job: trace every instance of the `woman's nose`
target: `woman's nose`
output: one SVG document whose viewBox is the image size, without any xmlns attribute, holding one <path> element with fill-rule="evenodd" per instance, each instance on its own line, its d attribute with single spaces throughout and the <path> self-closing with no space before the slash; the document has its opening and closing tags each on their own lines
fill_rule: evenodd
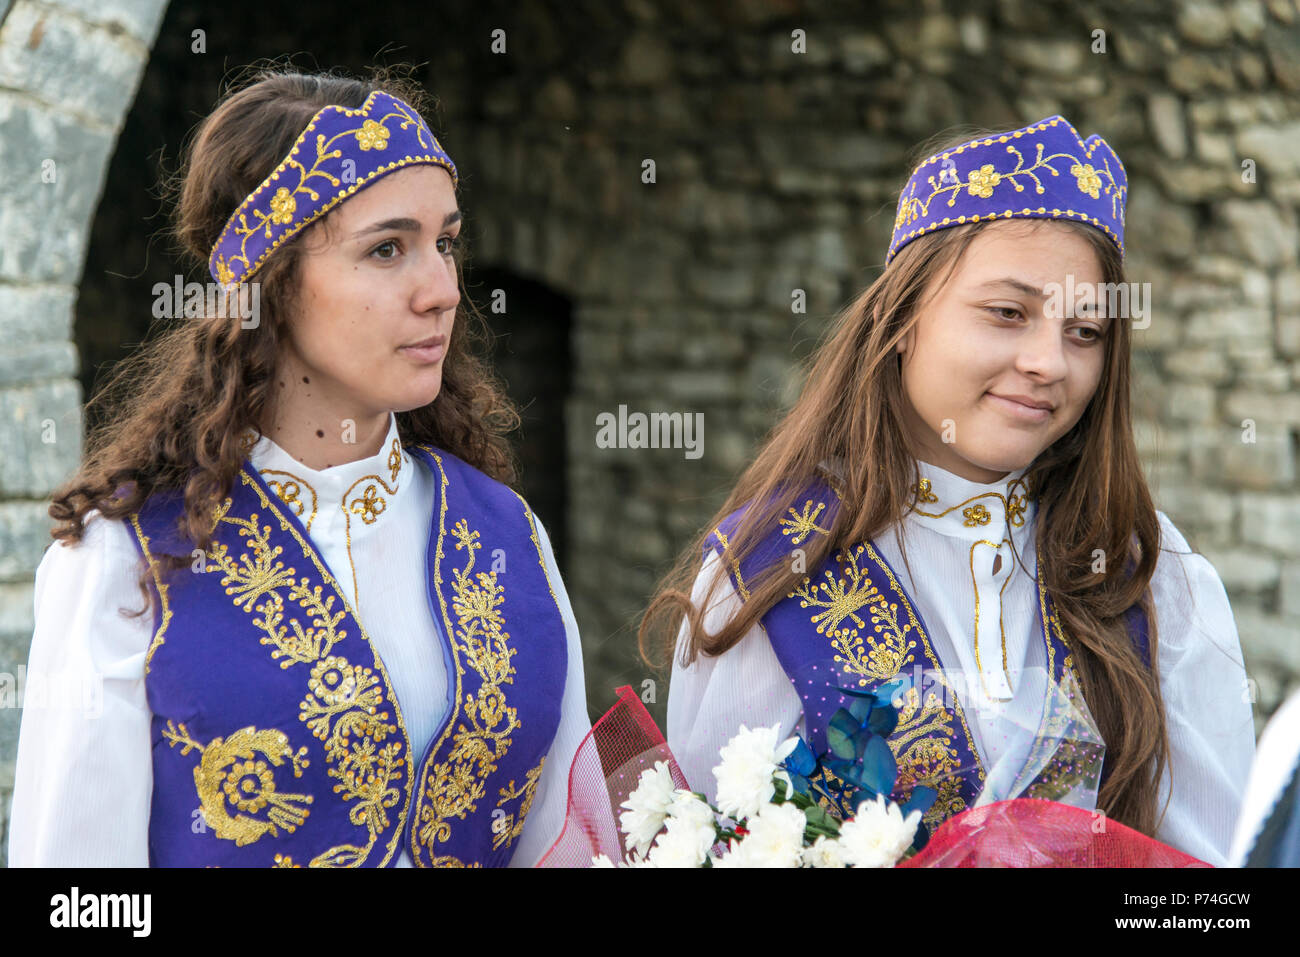
<svg viewBox="0 0 1300 957">
<path fill-rule="evenodd" d="M 418 294 L 417 311 L 423 312 L 432 310 L 445 311 L 456 308 L 460 300 L 459 278 L 456 263 L 448 257 L 436 253 L 437 258 L 428 272 Z"/>
</svg>

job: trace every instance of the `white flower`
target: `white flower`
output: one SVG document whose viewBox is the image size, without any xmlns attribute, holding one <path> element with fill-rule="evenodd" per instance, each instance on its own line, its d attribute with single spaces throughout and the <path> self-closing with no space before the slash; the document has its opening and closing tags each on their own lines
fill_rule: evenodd
<svg viewBox="0 0 1300 957">
<path fill-rule="evenodd" d="M 663 827 L 668 808 L 674 797 L 675 785 L 666 762 L 658 761 L 653 768 L 644 770 L 641 774 L 637 786 L 621 806 L 626 809 L 619 817 L 621 828 L 625 835 L 626 847 L 640 856 L 644 856 L 650 845 Z"/>
<path fill-rule="evenodd" d="M 599 854 L 592 858 L 592 868 L 615 868 L 616 866 L 610 858 L 604 854 Z"/>
<path fill-rule="evenodd" d="M 695 794 L 687 790 L 677 790 L 667 810 L 666 829 L 659 837 L 649 855 L 656 867 L 697 867 L 702 865 L 717 837 L 713 810 Z"/>
<path fill-rule="evenodd" d="M 748 833 L 738 843 L 732 842 L 725 861 L 715 861 L 714 866 L 724 866 L 755 868 L 800 867 L 806 818 L 802 810 L 789 803 L 763 805 L 757 813 L 749 819 L 747 826 Z"/>
<path fill-rule="evenodd" d="M 821 868 L 840 868 L 845 866 L 843 849 L 837 839 L 824 836 L 818 836 L 814 844 L 803 849 L 802 856 L 803 863 L 808 867 Z"/>
<path fill-rule="evenodd" d="M 720 812 L 739 820 L 750 817 L 771 801 L 774 795 L 773 777 L 784 779 L 787 795 L 792 789 L 788 774 L 778 766 L 797 745 L 797 739 L 792 737 L 778 745 L 779 725 L 751 730 L 742 724 L 739 733 L 720 749 L 721 762 L 713 771 L 717 784 L 717 806 Z"/>
<path fill-rule="evenodd" d="M 839 841 L 845 862 L 850 867 L 892 867 L 912 843 L 922 813 L 915 809 L 904 818 L 900 807 L 879 795 L 876 801 L 867 801 L 860 804 L 854 818 L 842 824 Z"/>
<path fill-rule="evenodd" d="M 702 843 L 690 829 L 676 826 L 670 818 L 668 829 L 659 836 L 649 853 L 648 860 L 651 865 L 657 868 L 693 868 L 701 866 L 707 855 L 712 842 L 712 829 L 708 833 L 707 843 Z"/>
</svg>

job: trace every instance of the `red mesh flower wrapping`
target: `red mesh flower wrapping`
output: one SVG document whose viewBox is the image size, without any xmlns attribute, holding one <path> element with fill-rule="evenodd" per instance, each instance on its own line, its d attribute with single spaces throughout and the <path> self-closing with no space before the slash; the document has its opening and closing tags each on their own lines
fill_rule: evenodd
<svg viewBox="0 0 1300 957">
<path fill-rule="evenodd" d="M 667 762 L 677 788 L 687 788 L 688 784 L 653 719 L 629 685 L 616 690 L 618 701 L 595 724 L 576 752 L 571 766 L 566 821 L 560 836 L 538 863 L 538 867 L 589 867 L 595 855 L 604 854 L 616 862 L 624 858 L 624 844 L 617 825 L 620 806 L 636 787 L 642 771 L 653 767 L 656 761 Z"/>
<path fill-rule="evenodd" d="M 900 867 L 1152 867 L 1159 868 L 1212 867 L 1207 863 L 1150 838 L 1099 813 L 1059 803 L 1031 798 L 1017 798 L 967 810 L 942 823 L 921 853 L 896 865 Z"/>
</svg>

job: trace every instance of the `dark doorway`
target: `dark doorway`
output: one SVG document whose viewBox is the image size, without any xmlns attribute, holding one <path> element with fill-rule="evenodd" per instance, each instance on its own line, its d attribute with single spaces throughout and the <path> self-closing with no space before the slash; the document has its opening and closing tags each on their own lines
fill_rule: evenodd
<svg viewBox="0 0 1300 957">
<path fill-rule="evenodd" d="M 565 407 L 571 388 L 571 302 L 547 286 L 498 267 L 474 268 L 466 276 L 467 291 L 496 336 L 490 357 L 511 398 L 519 408 L 522 424 L 514 439 L 520 468 L 520 490 L 544 525 L 563 575 L 567 573 L 567 442 Z"/>
</svg>

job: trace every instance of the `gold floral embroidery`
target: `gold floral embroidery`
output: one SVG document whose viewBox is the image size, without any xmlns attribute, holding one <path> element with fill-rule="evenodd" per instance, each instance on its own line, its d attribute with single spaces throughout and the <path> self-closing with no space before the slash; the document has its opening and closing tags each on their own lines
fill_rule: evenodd
<svg viewBox="0 0 1300 957">
<path fill-rule="evenodd" d="M 415 794 L 413 855 L 417 864 L 423 863 L 422 851 L 431 851 L 430 866 L 465 867 L 465 863 L 454 856 L 434 854 L 434 842 L 450 838 L 452 817 L 464 819 L 486 792 L 484 780 L 509 746 L 507 735 L 520 725 L 516 710 L 507 706 L 502 686 L 513 682 L 514 670 L 499 608 L 504 592 L 493 571 L 470 577 L 480 537 L 461 519 L 453 530 L 457 550 L 466 549 L 469 559 L 464 569 L 453 569 L 453 602 L 449 610 L 442 585 L 447 527 L 447 489 L 450 483 L 438 452 L 428 445 L 417 445 L 429 455 L 438 472 L 440 487 L 436 546 L 433 567 L 435 586 L 455 668 L 454 707 L 430 753 L 439 754 L 450 735 L 453 742 L 446 761 L 431 765 Z M 483 682 L 477 695 L 465 694 L 463 661 L 473 668 Z M 531 537 L 545 575 L 545 563 L 530 509 L 516 493 L 530 526 Z M 526 777 L 524 788 L 526 804 L 522 804 L 515 824 L 522 824 L 531 804 Z M 512 780 L 509 790 L 516 790 Z"/>
<path fill-rule="evenodd" d="M 370 833 L 370 843 L 360 852 L 361 860 L 377 838 L 391 824 L 385 809 L 395 806 L 401 795 L 390 783 L 400 775 L 404 762 L 401 742 L 389 741 L 375 754 L 375 745 L 398 731 L 397 727 L 387 722 L 387 712 L 379 710 L 384 701 L 378 677 L 368 668 L 350 665 L 344 657 L 332 656 L 319 662 L 311 671 L 308 693 L 300 704 L 300 720 L 304 720 L 312 734 L 326 743 L 327 773 L 338 781 L 333 790 L 342 793 L 344 801 L 358 800 L 348 815 L 352 823 L 365 826 Z"/>
<path fill-rule="evenodd" d="M 356 131 L 356 137 L 359 147 L 363 150 L 377 149 L 382 150 L 387 147 L 388 138 L 390 134 L 388 129 L 372 119 L 365 120 L 361 129 Z"/>
<path fill-rule="evenodd" d="M 253 488 L 261 503 L 293 537 L 333 593 L 323 597 L 322 586 L 308 588 L 308 578 L 295 579 L 295 571 L 276 559 L 282 549 L 269 546 L 270 526 L 262 526 L 256 511 L 247 520 L 227 515 L 233 501 L 228 498 L 214 511 L 215 525 L 223 521 L 238 527 L 240 538 L 249 538 L 253 554 L 242 553 L 238 561 L 231 560 L 227 547 L 216 542 L 207 554 L 212 563 L 205 570 L 224 572 L 221 583 L 243 611 L 262 613 L 252 621 L 266 632 L 260 643 L 276 645 L 271 657 L 282 658 L 282 669 L 297 663 L 313 663 L 299 717 L 315 737 L 325 742 L 326 772 L 340 782 L 333 787 L 347 801 L 356 801 L 348 813 L 351 823 L 366 827 L 370 837 L 364 846 L 345 844 L 329 848 L 308 862 L 309 867 L 361 866 L 390 822 L 385 809 L 394 806 L 403 796 L 392 784 L 406 766 L 407 738 L 404 722 L 382 661 L 362 628 L 361 635 L 373 656 L 376 670 L 353 665 L 331 651 L 348 633 L 337 625 L 350 609 L 337 583 L 311 547 L 247 472 L 241 470 L 241 481 Z M 414 775 L 406 774 L 406 800 L 381 864 L 387 864 L 402 837 Z M 299 605 L 311 621 L 306 627 L 294 616 L 286 629 L 281 625 L 287 605 L 282 590 L 287 589 L 287 599 Z M 388 704 L 396 711 L 396 723 L 388 723 Z M 341 598 L 344 607 L 336 614 L 332 610 L 336 598 Z M 397 733 L 402 740 L 384 740 Z"/>
<path fill-rule="evenodd" d="M 390 496 L 398 494 L 398 485 L 385 482 L 379 475 L 368 475 L 358 479 L 344 492 L 340 506 L 344 514 L 346 547 L 353 583 L 353 594 L 359 608 L 359 593 L 356 572 L 351 549 L 351 516 L 356 515 L 360 516 L 365 524 L 372 526 L 387 507 L 387 502 L 379 493 L 376 483 Z M 363 482 L 370 482 L 360 495 L 352 497 L 353 490 Z"/>
<path fill-rule="evenodd" d="M 230 267 L 226 262 L 224 256 L 219 256 L 217 260 L 217 272 L 219 284 L 228 285 L 234 278 L 234 274 Z"/>
<path fill-rule="evenodd" d="M 783 535 L 792 536 L 791 543 L 798 546 L 812 533 L 828 534 L 828 530 L 816 524 L 817 517 L 826 507 L 825 503 L 817 503 L 815 510 L 813 500 L 808 500 L 804 503 L 802 514 L 791 508 L 787 509 L 791 518 L 783 518 L 779 520 Z"/>
<path fill-rule="evenodd" d="M 981 526 L 989 524 L 991 520 L 991 516 L 987 509 L 982 503 L 979 503 L 968 507 L 963 510 L 963 515 L 965 519 L 964 525 L 968 527 Z"/>
<path fill-rule="evenodd" d="M 835 557 L 843 577 L 828 570 L 823 573 L 826 580 L 813 587 L 810 577 L 805 576 L 801 585 L 787 596 L 791 598 L 798 597 L 802 608 L 815 607 L 826 609 L 811 617 L 818 633 L 835 635 L 844 619 L 849 618 L 861 629 L 866 625 L 857 613 L 863 606 L 872 604 L 879 599 L 879 594 L 864 569 L 860 568 L 858 561 L 866 546 L 860 545 L 846 552 L 841 552 Z"/>
<path fill-rule="evenodd" d="M 1099 175 L 1090 164 L 1083 164 L 1075 163 L 1070 169 L 1071 174 L 1076 177 L 1078 187 L 1080 191 L 1087 194 L 1094 199 L 1098 199 L 1102 183 Z"/>
<path fill-rule="evenodd" d="M 211 562 L 204 571 L 221 571 L 226 594 L 234 596 L 234 603 L 246 612 L 257 611 L 261 617 L 253 617 L 253 623 L 265 633 L 259 643 L 273 645 L 272 658 L 279 659 L 282 669 L 297 663 L 313 662 L 329 653 L 333 646 L 347 636 L 347 631 L 336 627 L 346 614 L 346 610 L 333 611 L 335 596 L 322 596 L 322 586 L 310 588 L 308 578 L 296 579 L 295 569 L 276 559 L 282 548 L 269 546 L 270 526 L 261 525 L 259 513 L 254 512 L 247 520 L 223 515 L 220 520 L 238 527 L 240 537 L 249 539 L 253 554 L 244 551 L 236 562 L 225 544 L 215 541 L 206 556 Z M 305 627 L 297 617 L 289 619 L 292 632 L 282 624 L 286 609 L 285 598 L 279 591 L 286 588 L 288 598 L 308 614 L 311 624 Z M 229 509 L 232 499 L 226 498 L 224 508 Z"/>
<path fill-rule="evenodd" d="M 268 833 L 277 837 L 280 826 L 291 833 L 307 819 L 313 798 L 309 794 L 286 793 L 277 790 L 272 766 L 279 767 L 287 761 L 295 777 L 301 777 L 303 768 L 308 765 L 305 746 L 294 753 L 284 733 L 273 729 L 242 728 L 226 738 L 217 737 L 204 746 L 190 736 L 185 724 L 177 725 L 170 720 L 162 735 L 172 748 L 180 744 L 182 756 L 196 749 L 202 757 L 194 775 L 204 821 L 220 839 L 233 840 L 238 847 L 253 843 Z M 252 816 L 266 810 L 265 818 Z M 231 807 L 242 813 L 230 814 Z"/>
<path fill-rule="evenodd" d="M 834 571 L 824 571 L 824 580 L 814 585 L 809 576 L 788 596 L 800 598 L 800 607 L 825 609 L 810 618 L 818 633 L 829 634 L 835 653 L 834 660 L 849 675 L 856 676 L 859 687 L 888 682 L 914 661 L 918 639 L 933 674 L 946 695 L 952 693 L 939 668 L 939 663 L 909 603 L 903 598 L 906 621 L 901 618 L 898 604 L 889 602 L 872 582 L 864 563 L 864 556 L 887 574 L 895 594 L 904 595 L 891 570 L 869 542 L 836 553 Z M 903 694 L 898 724 L 887 740 L 898 764 L 897 794 L 904 803 L 917 784 L 936 788 L 940 794 L 924 819 L 932 827 L 965 807 L 957 779 L 959 768 L 954 716 L 960 724 L 974 758 L 979 782 L 985 776 L 959 701 L 954 696 L 951 712 L 931 688 L 922 702 L 920 691 L 913 685 Z M 858 612 L 865 607 L 873 628 L 864 639 L 860 631 L 867 626 Z M 848 620 L 857 627 L 839 627 Z"/>
<path fill-rule="evenodd" d="M 913 177 L 929 164 L 948 161 L 969 149 L 992 146 L 995 142 L 1006 144 L 1006 152 L 1016 155 L 1015 169 L 999 171 L 993 163 L 984 163 L 968 172 L 965 184 L 956 176 L 926 177 L 932 192 L 924 198 L 915 195 L 916 183 L 909 178 L 909 192 L 901 197 L 894 225 L 895 232 L 929 214 L 929 207 L 936 196 L 950 192 L 947 205 L 953 207 L 963 191 L 974 198 L 991 199 L 1001 186 L 1009 183 L 1018 194 L 1027 188 L 1019 179 L 1032 180 L 1037 194 L 1046 192 L 1039 175 L 1061 175 L 1051 160 L 1062 158 L 1072 160 L 1069 170 L 1081 192 L 1096 200 L 1104 192 L 1111 196 L 1113 217 L 1123 222 L 1125 187 L 1118 182 L 1106 156 L 1101 157 L 1101 169 L 1086 161 L 1093 159 L 1084 140 L 1075 133 L 1082 158 L 1071 153 L 1056 153 L 1043 157 L 1044 144 L 1037 143 L 1034 163 L 1026 168 L 1024 155 L 1011 142 L 1064 121 L 1055 119 L 1026 129 L 976 140 L 929 158 L 914 170 Z M 961 224 L 1008 217 L 1016 213 L 1027 215 L 1035 210 L 1027 206 L 1019 209 L 1009 208 L 956 217 L 955 222 Z M 1098 227 L 1114 238 L 1122 250 L 1122 244 L 1109 225 L 1084 211 L 1071 209 L 1050 209 L 1052 215 L 1076 217 Z M 922 234 L 953 223 L 952 218 L 944 218 L 907 233 L 896 235 L 887 257 L 888 261 L 900 244 Z M 1037 212 L 1047 214 L 1047 207 L 1038 207 Z"/>
<path fill-rule="evenodd" d="M 968 189 L 971 195 L 983 198 L 988 198 L 992 195 L 994 187 L 998 185 L 1001 179 L 1001 175 L 995 172 L 992 164 L 985 164 L 978 170 L 971 170 L 968 176 Z"/>
<path fill-rule="evenodd" d="M 270 202 L 272 212 L 268 221 L 279 224 L 286 224 L 290 222 L 296 209 L 296 200 L 286 187 L 280 187 L 273 196 Z M 268 228 L 268 237 L 270 232 Z"/>
<path fill-rule="evenodd" d="M 510 647 L 500 608 L 504 601 L 504 586 L 498 583 L 496 571 L 474 573 L 476 553 L 481 547 L 479 532 L 460 519 L 452 529 L 456 550 L 468 553 L 465 568 L 453 570 L 452 582 L 455 643 L 481 681 L 477 693 L 462 696 L 463 718 L 458 723 L 447 759 L 431 768 L 418 811 L 419 841 L 429 848 L 450 838 L 452 818 L 464 819 L 484 796 L 487 777 L 497 769 L 497 761 L 504 757 L 512 742 L 511 735 L 520 725 L 516 709 L 507 704 L 503 686 L 513 683 L 515 671 L 511 661 L 517 650 Z"/>
<path fill-rule="evenodd" d="M 349 507 L 350 512 L 360 515 L 366 524 L 373 524 L 386 507 L 386 502 L 383 498 L 378 496 L 376 486 L 372 484 L 367 486 L 362 496 L 351 503 Z"/>
<path fill-rule="evenodd" d="M 531 808 L 545 761 L 544 756 L 537 766 L 528 771 L 523 785 L 517 789 L 513 779 L 504 787 L 499 789 L 500 800 L 496 803 L 498 808 L 515 799 L 521 799 L 517 821 L 513 814 L 507 814 L 502 818 L 493 820 L 493 849 L 497 850 L 504 846 L 509 846 L 522 832 L 525 819 Z"/>
<path fill-rule="evenodd" d="M 261 229 L 269 240 L 274 234 L 273 226 L 290 226 L 282 232 L 279 243 L 325 213 L 364 184 L 356 183 L 325 204 L 309 218 L 300 222 L 294 223 L 298 194 L 304 194 L 319 202 L 320 194 L 308 183 L 315 178 L 324 178 L 335 190 L 344 185 L 341 179 L 322 167 L 325 161 L 342 157 L 342 150 L 331 148 L 336 140 L 353 134 L 362 150 L 387 148 L 389 131 L 384 124 L 391 118 L 397 118 L 404 129 L 414 125 L 421 145 L 428 149 L 438 148 L 436 138 L 426 145 L 426 127 L 400 103 L 394 105 L 394 110 L 376 120 L 368 116 L 359 127 L 341 131 L 328 138 L 317 132 L 313 149 L 304 148 L 315 129 L 314 122 L 309 124 L 295 142 L 287 157 L 240 206 L 228 227 L 240 241 L 240 252 L 229 257 L 231 263 L 242 262 L 245 275 L 257 268 L 273 249 L 274 245 L 261 254 L 256 263 L 250 263 L 246 252 L 249 239 Z M 288 179 L 291 169 L 298 172 L 297 184 L 291 189 L 282 185 L 277 188 L 269 203 L 271 211 L 269 215 L 256 207 L 258 197 L 283 175 Z M 368 113 L 373 104 L 373 92 L 360 109 L 341 111 L 348 115 L 359 116 Z M 398 157 L 394 165 L 404 165 L 415 157 Z M 314 158 L 309 169 L 298 158 L 308 159 L 313 152 Z M 371 178 L 387 171 L 382 169 L 371 174 Z M 248 220 L 250 215 L 255 218 L 251 225 Z M 223 229 L 221 241 L 227 236 Z"/>
<path fill-rule="evenodd" d="M 305 530 L 310 532 L 317 510 L 318 498 L 315 489 L 304 479 L 287 471 L 272 469 L 265 469 L 258 472 L 280 499 L 294 510 L 295 515 L 302 519 Z M 310 514 L 307 513 L 307 507 L 301 496 L 304 490 L 311 495 Z M 269 476 L 284 476 L 281 480 Z"/>
<path fill-rule="evenodd" d="M 929 503 L 934 503 L 938 501 L 938 497 L 933 493 L 931 480 L 927 478 L 921 478 L 920 481 L 912 486 L 911 490 L 918 502 Z"/>
</svg>

